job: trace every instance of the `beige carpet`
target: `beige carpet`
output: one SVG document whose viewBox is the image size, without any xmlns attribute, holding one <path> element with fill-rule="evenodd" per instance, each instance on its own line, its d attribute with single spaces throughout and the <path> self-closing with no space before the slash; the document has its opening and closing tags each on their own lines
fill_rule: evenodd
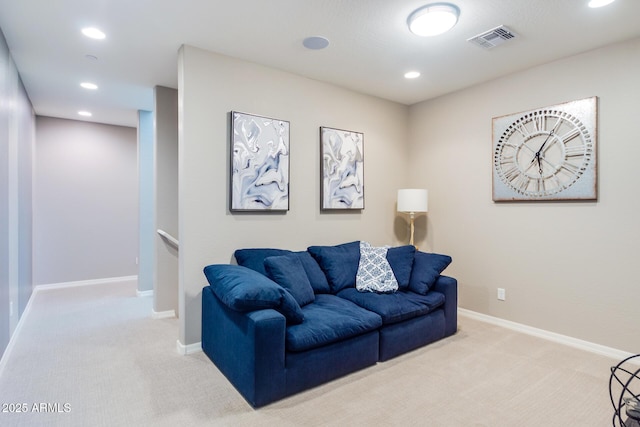
<svg viewBox="0 0 640 427">
<path fill-rule="evenodd" d="M 34 295 L 30 309 L 0 378 L 0 404 L 26 404 L 27 414 L 0 413 L 1 426 L 308 426 L 406 426 L 489 427 L 610 426 L 613 413 L 608 394 L 609 370 L 617 361 L 462 317 L 459 332 L 453 337 L 257 410 L 250 407 L 202 352 L 182 357 L 176 353 L 177 323 L 175 319 L 154 320 L 150 318 L 152 299 L 136 297 L 134 283 L 122 283 L 40 291 Z M 34 412 L 34 408 L 57 412 Z"/>
</svg>

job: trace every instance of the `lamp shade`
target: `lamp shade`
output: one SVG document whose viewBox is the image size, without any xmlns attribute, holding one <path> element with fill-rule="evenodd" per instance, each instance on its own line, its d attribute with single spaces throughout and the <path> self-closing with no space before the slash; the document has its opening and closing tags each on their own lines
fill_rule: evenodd
<svg viewBox="0 0 640 427">
<path fill-rule="evenodd" d="M 422 212 L 427 212 L 428 208 L 428 191 L 425 189 L 399 189 L 397 197 L 397 212 L 404 212 L 412 213 Z"/>
</svg>

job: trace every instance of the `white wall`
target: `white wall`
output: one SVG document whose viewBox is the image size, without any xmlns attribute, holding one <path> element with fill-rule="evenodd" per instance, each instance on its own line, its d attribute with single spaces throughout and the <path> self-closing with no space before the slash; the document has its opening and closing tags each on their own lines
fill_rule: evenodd
<svg viewBox="0 0 640 427">
<path fill-rule="evenodd" d="M 201 289 L 207 283 L 201 269 L 210 263 L 231 263 L 234 249 L 246 247 L 275 247 L 302 250 L 313 244 L 335 244 L 361 239 L 376 244 L 397 244 L 398 238 L 394 231 L 396 191 L 407 182 L 408 107 L 345 90 L 337 87 L 184 45 L 179 55 L 179 85 L 180 161 L 179 170 L 180 300 L 181 324 L 179 340 L 183 345 L 200 342 L 201 302 Z M 229 113 L 232 109 L 291 121 L 290 151 L 290 211 L 285 214 L 231 214 L 228 209 L 229 169 Z M 330 126 L 364 133 L 365 209 L 361 212 L 339 213 L 320 213 L 320 185 L 319 126 Z"/>
<path fill-rule="evenodd" d="M 178 93 L 176 89 L 157 86 L 154 90 L 154 127 L 155 211 L 155 223 L 157 228 L 165 231 L 175 238 L 179 238 L 178 227 Z M 178 300 L 178 251 L 174 246 L 156 233 L 154 237 L 155 251 L 154 311 L 158 313 L 173 311 L 179 315 Z"/>
<path fill-rule="evenodd" d="M 449 272 L 459 279 L 460 307 L 634 353 L 640 348 L 638 261 L 640 257 L 640 226 L 637 213 L 640 209 L 640 182 L 638 121 L 640 106 L 640 38 L 535 68 L 413 106 L 410 111 L 411 137 L 409 168 L 417 183 L 429 189 L 429 209 L 425 245 L 430 250 L 451 254 L 454 260 Z M 598 202 L 492 203 L 492 118 L 512 113 L 592 96 L 599 97 L 598 150 Z M 506 289 L 506 301 L 500 303 L 495 296 L 498 286 Z"/>
<path fill-rule="evenodd" d="M 37 137 L 35 154 L 34 185 L 33 241 L 34 255 L 33 281 L 36 285 L 137 275 L 137 268 L 135 262 L 138 251 L 138 202 L 136 129 L 132 128 L 37 116 L 36 125 Z"/>
</svg>

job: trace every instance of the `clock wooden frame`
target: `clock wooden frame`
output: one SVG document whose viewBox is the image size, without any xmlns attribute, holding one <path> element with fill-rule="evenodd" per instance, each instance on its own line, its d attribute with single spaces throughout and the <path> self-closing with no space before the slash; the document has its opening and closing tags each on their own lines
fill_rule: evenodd
<svg viewBox="0 0 640 427">
<path fill-rule="evenodd" d="M 597 96 L 494 118 L 492 123 L 493 201 L 597 200 Z"/>
</svg>

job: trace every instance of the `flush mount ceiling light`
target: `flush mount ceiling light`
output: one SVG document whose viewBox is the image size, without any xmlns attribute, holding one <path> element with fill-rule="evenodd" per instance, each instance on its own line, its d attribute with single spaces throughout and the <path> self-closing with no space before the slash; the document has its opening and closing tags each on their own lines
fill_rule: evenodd
<svg viewBox="0 0 640 427">
<path fill-rule="evenodd" d="M 85 117 L 91 117 L 92 115 L 92 113 L 88 111 L 84 111 L 84 110 L 82 111 L 78 111 L 78 115 Z"/>
<path fill-rule="evenodd" d="M 82 33 L 89 38 L 98 39 L 100 40 L 105 38 L 106 37 L 105 33 L 98 29 L 93 27 L 82 28 Z"/>
<path fill-rule="evenodd" d="M 313 36 L 303 39 L 303 45 L 307 48 L 313 50 L 320 50 L 325 48 L 329 45 L 329 41 L 327 38 L 319 36 Z"/>
<path fill-rule="evenodd" d="M 457 23 L 460 12 L 458 7 L 449 3 L 433 3 L 422 7 L 414 11 L 408 18 L 408 24 L 410 31 L 419 36 L 433 36 L 441 34 L 451 29 Z"/>
<path fill-rule="evenodd" d="M 98 86 L 96 84 L 88 82 L 82 82 L 80 85 L 82 88 L 92 90 L 97 90 L 98 88 Z"/>
<path fill-rule="evenodd" d="M 420 72 L 416 71 L 409 71 L 404 74 L 404 77 L 407 79 L 414 79 L 420 77 Z"/>
<path fill-rule="evenodd" d="M 588 4 L 589 7 L 592 8 L 597 8 L 605 6 L 612 3 L 615 0 L 591 0 Z"/>
</svg>

